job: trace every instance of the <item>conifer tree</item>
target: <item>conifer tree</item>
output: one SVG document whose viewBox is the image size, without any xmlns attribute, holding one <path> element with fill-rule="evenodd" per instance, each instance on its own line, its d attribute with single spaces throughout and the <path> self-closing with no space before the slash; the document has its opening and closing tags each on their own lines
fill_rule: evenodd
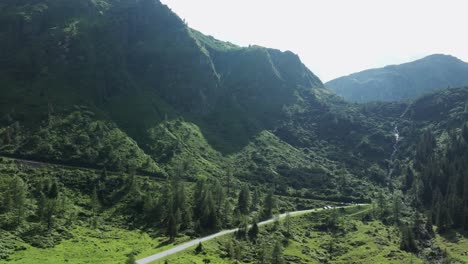
<svg viewBox="0 0 468 264">
<path fill-rule="evenodd" d="M 129 253 L 131 254 L 128 254 L 127 259 L 125 263 L 126 264 L 135 264 L 136 262 L 136 261 L 135 257 L 133 253 Z"/>
<path fill-rule="evenodd" d="M 170 214 L 168 219 L 167 228 L 167 234 L 169 237 L 169 239 L 171 242 L 174 241 L 174 240 L 176 236 L 178 231 L 177 228 L 177 224 L 176 219 L 174 215 L 175 214 Z"/>
<path fill-rule="evenodd" d="M 291 216 L 288 214 L 287 214 L 284 221 L 284 225 L 287 236 L 290 236 L 291 234 Z"/>
<path fill-rule="evenodd" d="M 275 244 L 272 252 L 272 256 L 271 263 L 274 264 L 282 264 L 284 263 L 283 256 L 283 248 L 280 241 L 278 239 Z"/>
<path fill-rule="evenodd" d="M 200 223 L 204 229 L 215 230 L 219 228 L 220 224 L 214 201 L 213 196 L 211 190 L 206 190 L 205 193 L 202 204 L 202 214 L 200 218 Z"/>
<path fill-rule="evenodd" d="M 195 254 L 199 254 L 204 251 L 204 249 L 202 243 L 203 242 L 199 242 L 199 243 L 195 249 Z"/>
<path fill-rule="evenodd" d="M 265 197 L 263 204 L 263 207 L 262 218 L 265 219 L 271 218 L 273 214 L 273 210 L 276 206 L 276 203 L 275 198 L 273 194 L 273 191 L 270 190 Z"/>
<path fill-rule="evenodd" d="M 93 191 L 91 197 L 90 204 L 92 209 L 93 215 L 96 215 L 98 212 L 100 208 L 100 202 L 98 196 L 96 187 L 94 185 Z"/>
<path fill-rule="evenodd" d="M 401 205 L 401 197 L 399 193 L 394 193 L 393 196 L 393 221 L 396 225 L 400 225 L 400 221 Z"/>
<path fill-rule="evenodd" d="M 379 192 L 377 200 L 378 209 L 379 211 L 379 215 L 380 219 L 383 219 L 384 215 L 387 210 L 387 202 L 385 197 L 383 193 L 381 192 Z"/>
<path fill-rule="evenodd" d="M 405 186 L 404 190 L 406 191 L 410 189 L 413 185 L 414 179 L 414 174 L 411 168 L 412 167 L 407 167 L 406 173 L 405 176 Z"/>
<path fill-rule="evenodd" d="M 256 254 L 256 259 L 260 264 L 264 264 L 268 263 L 268 250 L 264 242 L 262 240 L 258 246 Z"/>
<path fill-rule="evenodd" d="M 20 225 L 24 217 L 26 206 L 26 202 L 27 186 L 22 179 L 18 176 L 14 176 L 11 181 L 10 184 L 9 191 L 10 189 L 10 198 L 12 205 L 13 212 L 15 213 L 16 219 L 16 225 Z"/>
<path fill-rule="evenodd" d="M 258 188 L 255 188 L 254 193 L 253 191 L 252 202 L 252 206 L 251 210 L 255 210 L 259 207 L 261 198 L 260 190 L 259 192 Z"/>
<path fill-rule="evenodd" d="M 259 231 L 259 230 L 258 226 L 256 222 L 254 222 L 250 228 L 248 232 L 248 235 L 251 241 L 255 242 L 257 238 Z"/>
<path fill-rule="evenodd" d="M 244 185 L 241 190 L 239 194 L 238 201 L 238 208 L 240 212 L 241 213 L 245 215 L 249 213 L 250 205 L 250 193 L 249 189 L 247 185 Z"/>
<path fill-rule="evenodd" d="M 42 222 L 44 222 L 49 230 L 52 228 L 54 217 L 56 215 L 58 208 L 58 199 L 59 193 L 58 186 L 56 180 L 51 184 L 48 182 L 44 183 L 39 197 L 38 208 L 38 214 Z"/>
<path fill-rule="evenodd" d="M 225 245 L 225 249 L 227 256 L 231 259 L 235 258 L 234 257 L 234 248 L 232 239 L 228 239 Z"/>
</svg>

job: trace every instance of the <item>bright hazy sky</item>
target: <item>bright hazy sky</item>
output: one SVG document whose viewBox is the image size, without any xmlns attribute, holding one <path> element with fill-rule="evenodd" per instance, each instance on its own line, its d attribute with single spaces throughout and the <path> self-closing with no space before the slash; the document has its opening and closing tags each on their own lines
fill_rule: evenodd
<svg viewBox="0 0 468 264">
<path fill-rule="evenodd" d="M 407 62 L 435 53 L 450 54 L 468 62 L 468 1 L 462 0 L 310 0 L 161 0 L 167 5 L 193 28 L 222 40 L 243 46 L 251 44 L 291 51 L 299 55 L 304 63 L 325 82 L 334 78 L 366 69 Z"/>
</svg>

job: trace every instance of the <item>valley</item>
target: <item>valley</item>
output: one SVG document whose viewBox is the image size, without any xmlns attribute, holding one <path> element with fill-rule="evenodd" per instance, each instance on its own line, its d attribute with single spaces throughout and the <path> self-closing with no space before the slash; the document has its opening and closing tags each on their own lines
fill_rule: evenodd
<svg viewBox="0 0 468 264">
<path fill-rule="evenodd" d="M 252 45 L 243 47 L 212 37 L 190 27 L 187 22 L 158 0 L 21 0 L 0 2 L 0 51 L 0 72 L 0 263 L 205 263 L 467 263 L 468 193 L 468 89 L 466 81 L 466 63 L 452 56 L 435 54 L 414 62 L 361 72 L 323 83 L 293 52 Z"/>
</svg>

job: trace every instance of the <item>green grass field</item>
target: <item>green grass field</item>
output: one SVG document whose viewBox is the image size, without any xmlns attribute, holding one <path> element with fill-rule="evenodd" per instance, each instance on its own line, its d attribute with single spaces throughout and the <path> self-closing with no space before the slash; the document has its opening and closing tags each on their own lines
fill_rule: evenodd
<svg viewBox="0 0 468 264">
<path fill-rule="evenodd" d="M 285 263 L 360 263 L 364 264 L 371 263 L 424 263 L 415 256 L 399 249 L 400 240 L 398 228 L 391 226 L 386 226 L 376 220 L 366 223 L 359 220 L 361 215 L 369 210 L 368 206 L 348 208 L 343 214 L 342 225 L 346 231 L 339 234 L 334 234 L 330 232 L 316 230 L 313 225 L 330 212 L 320 212 L 291 217 L 291 235 L 284 249 L 284 257 Z M 153 263 L 195 263 L 223 263 L 247 263 L 250 257 L 254 256 L 257 252 L 248 248 L 248 243 L 240 242 L 241 251 L 240 260 L 231 259 L 225 256 L 225 243 L 233 238 L 231 234 L 203 243 L 204 253 L 195 254 L 194 247 Z M 270 245 L 277 235 L 269 229 L 271 225 L 261 227 L 260 239 Z M 282 224 L 284 229 L 285 224 L 283 219 Z"/>
<path fill-rule="evenodd" d="M 447 253 L 449 257 L 453 261 L 450 263 L 468 263 L 468 233 L 462 233 L 452 230 L 447 233 L 443 235 L 436 235 L 435 244 Z"/>
<path fill-rule="evenodd" d="M 355 206 L 340 212 L 340 231 L 332 232 L 318 228 L 319 224 L 330 215 L 331 211 L 324 211 L 290 217 L 289 234 L 285 241 L 283 235 L 286 229 L 286 220 L 280 220 L 277 229 L 273 229 L 274 224 L 261 226 L 257 245 L 246 240 L 236 241 L 232 235 L 223 236 L 203 243 L 203 253 L 196 254 L 193 247 L 153 263 L 221 263 L 247 263 L 255 259 L 258 252 L 258 244 L 263 243 L 267 249 L 267 255 L 271 255 L 271 248 L 275 239 L 282 238 L 284 247 L 283 258 L 286 263 L 424 263 L 415 256 L 399 249 L 400 238 L 398 229 L 393 226 L 387 226 L 378 221 L 362 222 L 360 217 L 369 210 L 370 206 Z M 167 238 L 152 238 L 147 234 L 138 230 L 131 231 L 110 227 L 98 230 L 82 227 L 76 227 L 71 232 L 73 237 L 50 249 L 39 249 L 25 244 L 26 249 L 16 252 L 10 256 L 10 261 L 0 261 L 0 263 L 115 263 L 124 263 L 129 253 L 136 253 L 136 260 L 170 248 L 174 245 L 165 243 Z M 437 237 L 436 242 L 443 248 L 447 248 L 447 252 L 455 259 L 463 263 L 467 261 L 468 257 L 464 255 L 468 248 L 468 239 L 458 236 L 458 243 L 452 243 L 451 237 Z M 225 244 L 233 241 L 239 252 L 236 257 L 227 257 Z M 179 237 L 175 244 L 179 244 L 189 239 L 188 237 Z"/>
<path fill-rule="evenodd" d="M 11 256 L 9 261 L 0 261 L 0 263 L 17 263 L 32 264 L 49 263 L 47 264 L 58 263 L 124 263 L 129 253 L 135 253 L 137 259 L 171 248 L 173 244 L 166 244 L 166 238 L 152 238 L 147 234 L 137 230 L 131 231 L 115 228 L 109 228 L 104 231 L 95 230 L 82 227 L 78 227 L 72 230 L 73 238 L 65 240 L 54 248 L 44 249 L 37 248 L 24 244 L 27 250 L 17 251 Z M 188 239 L 187 237 L 179 237 L 175 243 L 180 243 Z"/>
</svg>

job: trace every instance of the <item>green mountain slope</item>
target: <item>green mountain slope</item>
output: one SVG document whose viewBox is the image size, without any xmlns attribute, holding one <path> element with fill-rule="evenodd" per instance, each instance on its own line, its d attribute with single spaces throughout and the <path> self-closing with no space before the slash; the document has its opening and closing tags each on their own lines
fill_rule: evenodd
<svg viewBox="0 0 468 264">
<path fill-rule="evenodd" d="M 318 78 L 306 68 L 296 54 L 256 46 L 241 47 L 217 40 L 187 27 L 183 21 L 158 1 L 147 0 L 131 1 L 74 1 L 45 0 L 5 2 L 1 3 L 0 49 L 9 51 L 0 55 L 1 125 L 0 134 L 2 138 L 0 150 L 3 155 L 95 168 L 173 176 L 183 166 L 185 179 L 214 178 L 222 179 L 233 171 L 235 176 L 247 182 L 281 186 L 277 193 L 289 192 L 288 187 L 309 189 L 309 196 L 325 197 L 327 191 L 338 197 L 368 198 L 361 189 L 337 191 L 338 180 L 367 181 L 371 177 L 363 177 L 368 166 L 374 168 L 376 183 L 384 174 L 385 162 L 383 157 L 391 150 L 385 125 L 374 131 L 375 136 L 367 137 L 374 121 L 366 120 L 358 107 L 350 106 L 328 92 Z M 363 160 L 369 150 L 379 154 L 371 162 Z M 358 149 L 359 154 L 351 158 L 346 155 Z M 321 188 L 322 180 L 327 181 L 327 188 Z M 308 183 L 301 187 L 302 180 Z"/>
<path fill-rule="evenodd" d="M 338 174 L 327 164 L 319 164 L 318 160 L 335 162 L 350 172 L 349 177 L 356 177 L 372 164 L 385 168 L 384 158 L 391 147 L 386 126 L 373 131 L 374 121 L 366 120 L 358 108 L 350 106 L 328 93 L 319 79 L 305 67 L 296 54 L 256 46 L 242 47 L 220 41 L 191 29 L 165 6 L 157 1 L 72 1 L 47 0 L 30 2 L 8 2 L 2 4 L 0 36 L 7 41 L 1 43 L 1 48 L 12 52 L 0 54 L 2 73 L 0 77 L 3 146 L 0 150 L 7 155 L 102 168 L 146 171 L 152 173 L 173 172 L 182 163 L 190 163 L 190 177 L 209 176 L 222 177 L 251 145 L 251 141 L 257 137 L 263 138 L 265 144 L 278 145 L 274 150 L 276 156 L 283 156 L 287 153 L 295 153 L 286 163 L 273 158 L 269 164 L 259 164 L 236 174 L 254 175 L 258 169 L 266 171 L 282 167 L 280 175 L 291 183 L 303 178 L 297 164 L 305 161 L 305 157 L 315 152 L 316 165 L 304 167 L 328 167 L 317 172 L 320 176 Z M 109 131 L 99 138 L 95 136 L 96 124 Z M 350 159 L 344 153 L 350 153 L 358 149 L 360 154 Z M 262 137 L 265 131 L 273 131 L 274 137 Z M 375 156 L 372 162 L 362 160 L 366 156 Z M 367 136 L 369 128 L 373 135 Z"/>
<path fill-rule="evenodd" d="M 172 118 L 182 115 L 199 125 L 215 147 L 224 152 L 237 150 L 248 142 L 249 137 L 266 128 L 272 128 L 282 116 L 282 106 L 297 102 L 296 89 L 322 88 L 322 83 L 300 61 L 296 55 L 259 47 L 241 48 L 227 45 L 191 30 L 165 6 L 157 1 L 148 0 L 134 1 L 96 1 L 84 0 L 69 2 L 51 0 L 10 2 L 1 4 L 0 49 L 9 51 L 0 55 L 2 97 L 1 112 L 11 114 L 14 119 L 28 125 L 44 118 L 52 107 L 56 113 L 74 104 L 83 105 L 111 120 L 127 133 L 139 141 L 147 140 L 146 130 L 156 125 L 167 117 Z"/>
<path fill-rule="evenodd" d="M 269 217 L 275 213 L 331 203 L 378 201 L 379 208 L 372 207 L 362 218 L 364 222 L 375 220 L 388 224 L 410 225 L 416 216 L 409 208 L 429 182 L 415 162 L 422 149 L 417 143 L 424 130 L 432 130 L 440 146 L 446 144 L 450 129 L 457 129 L 453 135 L 459 135 L 466 118 L 467 88 L 449 89 L 425 96 L 411 103 L 371 103 L 359 105 L 346 102 L 328 90 L 316 76 L 306 68 L 296 54 L 256 46 L 242 47 L 215 39 L 190 28 L 167 7 L 154 0 L 23 0 L 0 2 L 0 49 L 9 51 L 0 54 L 0 155 L 44 162 L 40 163 L 0 158 L 0 230 L 19 246 L 9 246 L 9 241 L 0 243 L 1 257 L 6 259 L 23 245 L 38 247 L 52 247 L 75 234 L 83 239 L 96 234 L 86 229 L 108 232 L 116 228 L 139 229 L 159 239 L 152 249 L 161 250 L 179 242 L 224 228 L 230 228 Z M 408 168 L 415 172 L 421 181 L 410 181 Z M 117 249 L 114 259 L 123 260 L 124 254 Z M 400 129 L 401 140 L 395 141 L 395 127 Z M 127 248 L 125 254 L 144 256 Z M 136 230 L 127 235 L 136 240 Z M 155 252 L 143 249 L 146 255 Z M 413 188 L 413 182 L 423 183 Z"/>
<path fill-rule="evenodd" d="M 448 87 L 458 87 L 468 84 L 468 63 L 462 61 L 454 57 L 447 55 L 436 54 L 425 57 L 419 60 L 399 65 L 392 65 L 381 68 L 367 70 L 332 80 L 326 83 L 326 86 L 345 99 L 354 102 L 385 101 L 397 101 L 401 100 L 414 99 L 429 92 L 436 90 L 444 89 Z"/>
<path fill-rule="evenodd" d="M 93 113 L 83 109 L 78 109 L 64 116 L 50 116 L 48 122 L 43 124 L 36 130 L 19 126 L 19 121 L 7 123 L 6 127 L 0 129 L 1 140 L 0 151 L 5 155 L 20 157 L 40 161 L 45 161 L 92 168 L 105 168 L 122 171 L 124 170 L 131 171 L 137 170 L 161 176 L 163 172 L 150 156 L 146 155 L 136 142 L 129 137 L 112 123 L 94 119 Z"/>
</svg>

